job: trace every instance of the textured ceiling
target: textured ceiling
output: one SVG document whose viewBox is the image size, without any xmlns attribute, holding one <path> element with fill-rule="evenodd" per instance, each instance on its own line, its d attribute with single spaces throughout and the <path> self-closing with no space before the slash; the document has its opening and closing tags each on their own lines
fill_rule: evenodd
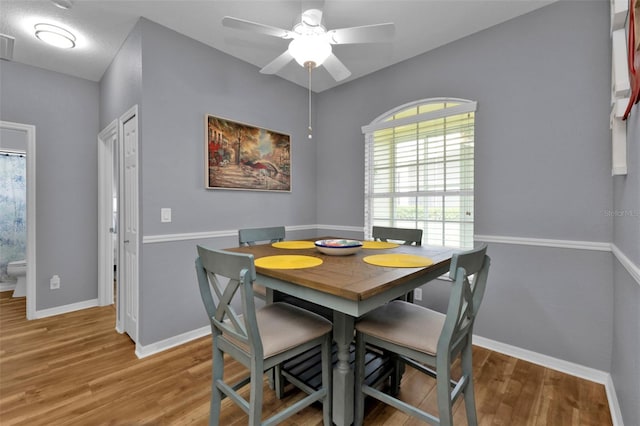
<svg viewBox="0 0 640 426">
<path fill-rule="evenodd" d="M 380 0 L 360 1 L 354 0 L 298 1 L 264 0 L 155 1 L 77 0 L 69 10 L 60 9 L 50 1 L 12 0 L 0 0 L 0 33 L 15 37 L 14 61 L 95 81 L 99 80 L 138 19 L 144 17 L 256 66 L 256 72 L 284 51 L 288 44 L 287 40 L 222 27 L 221 18 L 226 15 L 291 30 L 303 9 L 320 4 L 323 9 L 325 26 L 329 29 L 392 22 L 397 26 L 394 41 L 386 43 L 343 45 L 334 46 L 334 52 L 353 74 L 349 79 L 336 83 L 322 67 L 313 73 L 313 90 L 319 92 L 420 54 L 549 4 L 554 1 L 530 0 L 411 0 Z M 44 21 L 56 23 L 74 31 L 78 37 L 76 49 L 64 50 L 48 47 L 33 36 L 33 24 Z M 276 74 L 306 88 L 308 80 L 307 72 L 293 61 Z"/>
</svg>

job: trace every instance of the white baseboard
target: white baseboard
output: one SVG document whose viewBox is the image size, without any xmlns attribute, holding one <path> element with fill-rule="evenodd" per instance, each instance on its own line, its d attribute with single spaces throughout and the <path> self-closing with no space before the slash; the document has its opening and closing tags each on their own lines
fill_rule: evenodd
<svg viewBox="0 0 640 426">
<path fill-rule="evenodd" d="M 624 426 L 617 398 L 613 381 L 609 373 L 506 344 L 474 335 L 474 344 L 555 370 L 604 385 L 609 403 L 614 426 Z M 614 244 L 607 242 L 580 241 L 552 239 L 474 234 L 475 240 L 492 243 L 508 244 L 607 252 L 611 252 L 631 275 L 636 282 L 640 285 L 640 268 L 636 265 Z M 208 326 L 144 346 L 136 345 L 136 355 L 140 358 L 149 356 L 204 336 L 210 334 L 210 327 Z M 161 235 L 151 235 L 143 237 L 143 244 L 228 237 L 234 237 L 238 234 L 236 230 L 215 231 Z M 359 226 L 342 226 L 322 224 L 287 226 L 285 230 L 292 231 L 308 230 L 313 231 L 333 230 L 337 231 L 364 232 L 363 228 Z"/>
<path fill-rule="evenodd" d="M 199 338 L 211 334 L 211 326 L 207 326 L 184 333 L 147 345 L 137 344 L 135 353 L 138 358 L 142 358 L 150 356 Z"/>
<path fill-rule="evenodd" d="M 608 379 L 609 373 L 591 368 L 535 352 L 489 339 L 475 335 L 473 337 L 473 344 L 520 359 L 565 373 L 598 383 L 605 384 Z"/>
<path fill-rule="evenodd" d="M 624 426 L 618 401 L 611 375 L 606 372 L 577 364 L 524 349 L 485 338 L 480 336 L 473 335 L 473 344 L 545 367 L 588 380 L 604 385 L 614 426 Z M 150 356 L 210 334 L 211 330 L 210 326 L 206 326 L 148 345 L 137 345 L 135 354 L 139 359 Z"/>
<path fill-rule="evenodd" d="M 614 426 L 624 426 L 614 384 L 611 375 L 606 372 L 577 364 L 524 349 L 475 335 L 473 337 L 473 344 L 497 352 L 501 353 L 548 368 L 604 385 Z"/>
<path fill-rule="evenodd" d="M 605 384 L 605 389 L 607 397 L 609 404 L 611 414 L 613 426 L 624 426 L 623 418 L 619 404 L 612 377 L 609 373 L 607 380 Z"/>
<path fill-rule="evenodd" d="M 42 310 L 36 310 L 35 314 L 33 319 L 38 319 L 58 315 L 71 312 L 94 307 L 98 307 L 98 299 L 94 299 L 75 303 Z"/>
</svg>

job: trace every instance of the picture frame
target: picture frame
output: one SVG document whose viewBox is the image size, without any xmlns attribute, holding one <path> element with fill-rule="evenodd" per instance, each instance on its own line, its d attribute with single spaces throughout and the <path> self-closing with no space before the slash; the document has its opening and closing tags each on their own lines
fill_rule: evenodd
<svg viewBox="0 0 640 426">
<path fill-rule="evenodd" d="M 208 114 L 205 117 L 205 184 L 207 189 L 216 189 L 291 192 L 291 137 L 287 134 Z"/>
</svg>

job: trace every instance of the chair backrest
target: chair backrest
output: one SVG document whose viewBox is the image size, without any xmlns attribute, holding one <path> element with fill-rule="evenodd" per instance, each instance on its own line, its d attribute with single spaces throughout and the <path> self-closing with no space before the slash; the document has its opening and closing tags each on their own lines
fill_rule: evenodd
<svg viewBox="0 0 640 426">
<path fill-rule="evenodd" d="M 449 276 L 453 281 L 446 317 L 442 332 L 439 340 L 437 350 L 439 354 L 445 351 L 456 353 L 466 343 L 470 344 L 474 321 L 484 295 L 490 263 L 490 257 L 486 255 L 487 245 L 478 248 L 453 255 L 451 263 Z"/>
<path fill-rule="evenodd" d="M 285 240 L 285 226 L 278 226 L 276 227 L 255 228 L 247 229 L 239 229 L 238 232 L 239 246 L 249 246 L 254 245 L 258 242 L 277 242 Z"/>
<path fill-rule="evenodd" d="M 263 357 L 263 350 L 256 319 L 256 310 L 254 302 L 253 287 L 256 277 L 253 254 L 236 253 L 197 246 L 199 256 L 196 260 L 196 270 L 200 293 L 208 316 L 210 320 L 214 337 L 223 334 L 248 346 L 251 353 L 258 357 Z M 240 290 L 243 311 L 240 315 L 234 308 L 231 303 L 238 290 Z"/>
<path fill-rule="evenodd" d="M 424 230 L 418 229 L 398 228 L 390 227 L 372 226 L 372 237 L 376 240 L 385 242 L 389 240 L 402 241 L 404 245 L 412 245 L 421 246 L 423 231 Z"/>
</svg>

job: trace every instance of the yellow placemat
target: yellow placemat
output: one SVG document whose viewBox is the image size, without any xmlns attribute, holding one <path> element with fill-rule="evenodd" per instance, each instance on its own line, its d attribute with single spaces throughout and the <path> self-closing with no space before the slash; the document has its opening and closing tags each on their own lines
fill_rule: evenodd
<svg viewBox="0 0 640 426">
<path fill-rule="evenodd" d="M 399 244 L 395 243 L 386 242 L 380 241 L 363 241 L 363 249 L 386 249 L 395 248 L 399 246 Z"/>
<path fill-rule="evenodd" d="M 272 246 L 276 248 L 287 249 L 308 249 L 315 248 L 314 241 L 282 241 L 278 242 L 272 243 Z"/>
<path fill-rule="evenodd" d="M 432 259 L 426 257 L 407 254 L 381 254 L 377 255 L 373 255 L 364 257 L 363 260 L 367 263 L 378 266 L 389 267 L 424 267 L 433 264 Z"/>
<path fill-rule="evenodd" d="M 300 269 L 314 267 L 322 264 L 323 260 L 319 258 L 311 256 L 295 255 L 276 255 L 274 256 L 268 256 L 256 259 L 255 262 L 256 266 L 268 269 Z"/>
</svg>

